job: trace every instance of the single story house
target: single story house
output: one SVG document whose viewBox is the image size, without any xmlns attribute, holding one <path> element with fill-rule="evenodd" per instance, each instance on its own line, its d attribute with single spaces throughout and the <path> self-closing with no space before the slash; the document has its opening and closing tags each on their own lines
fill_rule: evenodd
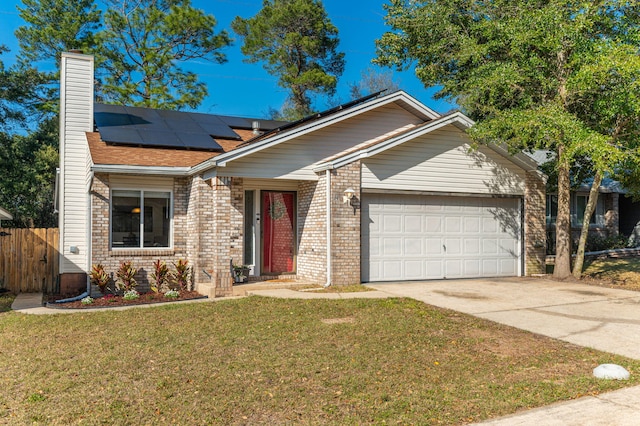
<svg viewBox="0 0 640 426">
<path fill-rule="evenodd" d="M 511 155 L 501 146 L 482 146 L 472 151 L 465 130 L 474 123 L 460 111 L 440 115 L 401 90 L 384 96 L 369 96 L 292 123 L 101 104 L 94 102 L 93 57 L 76 53 L 63 53 L 61 67 L 60 162 L 60 281 L 62 292 L 84 289 L 91 265 L 101 263 L 112 273 L 123 260 L 132 260 L 139 270 L 137 280 L 146 287 L 153 261 L 185 259 L 192 265 L 195 290 L 212 297 L 232 294 L 230 263 L 249 265 L 251 279 L 285 277 L 329 285 L 343 285 L 363 282 L 530 275 L 545 271 L 545 178 L 527 155 Z"/>
<path fill-rule="evenodd" d="M 1 207 L 0 208 L 0 228 L 1 226 L 1 221 L 4 220 L 13 220 L 13 216 L 6 210 Z"/>
</svg>

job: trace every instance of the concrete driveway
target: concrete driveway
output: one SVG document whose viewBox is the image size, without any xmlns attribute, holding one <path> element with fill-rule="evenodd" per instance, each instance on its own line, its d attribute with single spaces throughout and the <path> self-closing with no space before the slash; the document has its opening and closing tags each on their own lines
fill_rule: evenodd
<svg viewBox="0 0 640 426">
<path fill-rule="evenodd" d="M 536 278 L 497 278 L 491 279 L 440 280 L 432 281 L 367 284 L 368 286 L 397 296 L 408 297 L 433 305 L 458 311 L 576 344 L 630 357 L 640 360 L 640 293 L 574 283 L 566 283 Z"/>
</svg>

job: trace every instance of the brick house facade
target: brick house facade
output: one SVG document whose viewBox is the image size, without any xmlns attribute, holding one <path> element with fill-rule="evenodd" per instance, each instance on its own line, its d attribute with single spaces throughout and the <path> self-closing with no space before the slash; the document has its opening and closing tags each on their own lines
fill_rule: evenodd
<svg viewBox="0 0 640 426">
<path fill-rule="evenodd" d="M 474 124 L 461 113 L 438 114 L 403 92 L 365 98 L 291 124 L 220 116 L 208 117 L 229 136 L 212 138 L 212 149 L 165 147 L 112 138 L 146 130 L 131 123 L 140 123 L 138 108 L 96 105 L 95 128 L 92 124 L 94 104 L 90 90 L 80 97 L 72 85 L 92 78 L 92 57 L 64 53 L 62 78 L 73 77 L 62 92 L 61 138 L 64 197 L 61 215 L 62 281 L 81 283 L 92 265 L 100 263 L 112 274 L 123 260 L 132 260 L 139 273 L 135 276 L 142 290 L 149 289 L 149 275 L 157 259 L 170 265 L 180 259 L 189 260 L 195 290 L 211 297 L 232 295 L 233 265 L 248 264 L 253 281 L 282 277 L 325 285 L 347 285 L 362 282 L 377 267 L 383 280 L 424 279 L 442 268 L 442 278 L 505 275 L 528 275 L 544 272 L 545 212 L 544 178 L 527 156 L 512 156 L 494 147 L 481 147 L 481 155 L 471 155 L 465 129 Z M 144 110 L 145 121 L 162 116 L 154 110 Z M 87 182 L 86 190 L 68 185 L 73 179 Z M 108 133 L 116 126 L 129 126 L 119 136 Z M 68 225 L 87 220 L 86 230 Z M 121 118 L 105 127 L 104 121 L 116 116 Z M 75 124 L 80 116 L 87 122 L 84 128 Z M 177 123 L 185 113 L 171 113 Z M 70 137 L 68 129 L 80 129 Z M 86 219 L 80 212 L 91 212 Z"/>
</svg>

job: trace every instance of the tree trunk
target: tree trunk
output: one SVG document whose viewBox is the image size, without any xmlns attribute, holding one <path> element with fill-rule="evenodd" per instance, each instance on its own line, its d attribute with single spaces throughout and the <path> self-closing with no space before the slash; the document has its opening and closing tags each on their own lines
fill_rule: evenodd
<svg viewBox="0 0 640 426">
<path fill-rule="evenodd" d="M 556 250 L 555 263 L 553 277 L 557 279 L 565 279 L 571 275 L 571 229 L 570 206 L 570 183 L 569 176 L 570 170 L 568 162 L 565 157 L 563 147 L 558 147 L 558 209 L 556 221 Z"/>
<path fill-rule="evenodd" d="M 601 172 L 597 171 L 591 187 L 590 192 L 583 219 L 582 226 L 575 262 L 573 268 L 573 275 L 576 279 L 580 279 L 581 277 L 584 261 L 585 248 L 589 230 L 590 219 L 595 210 L 599 193 L 598 191 L 603 177 Z"/>
</svg>

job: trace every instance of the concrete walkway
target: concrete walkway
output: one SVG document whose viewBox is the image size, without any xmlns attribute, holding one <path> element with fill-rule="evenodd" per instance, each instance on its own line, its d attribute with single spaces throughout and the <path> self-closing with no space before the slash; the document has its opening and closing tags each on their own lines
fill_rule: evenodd
<svg viewBox="0 0 640 426">
<path fill-rule="evenodd" d="M 284 298 L 323 299 L 409 297 L 432 305 L 454 310 L 576 344 L 630 357 L 640 360 L 640 292 L 635 292 L 533 278 L 509 278 L 501 279 L 451 280 L 373 284 L 368 286 L 376 291 L 352 293 L 320 293 L 282 289 L 248 290 L 246 294 Z M 484 422 L 483 425 L 520 426 L 600 425 L 619 426 L 640 424 L 640 386 L 556 404 Z M 11 309 L 29 314 L 47 314 L 87 312 L 83 310 L 50 309 L 42 306 L 42 294 L 19 294 Z M 229 298 L 203 299 L 211 301 L 229 300 Z"/>
</svg>

